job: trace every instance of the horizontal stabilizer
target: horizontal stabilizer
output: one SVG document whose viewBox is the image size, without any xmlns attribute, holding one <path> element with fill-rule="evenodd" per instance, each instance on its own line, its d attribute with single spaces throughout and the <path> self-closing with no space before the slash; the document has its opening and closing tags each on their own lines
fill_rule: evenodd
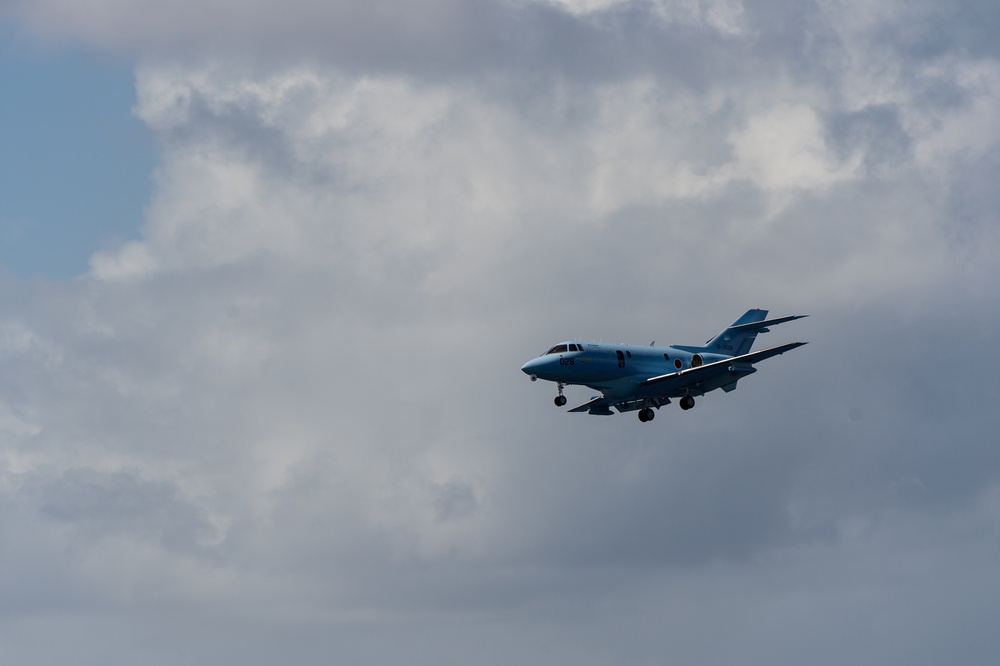
<svg viewBox="0 0 1000 666">
<path fill-rule="evenodd" d="M 807 317 L 809 315 L 793 315 L 755 322 L 730 326 L 728 330 L 733 331 L 742 331 L 746 332 L 750 331 L 767 332 L 767 327 Z"/>
</svg>

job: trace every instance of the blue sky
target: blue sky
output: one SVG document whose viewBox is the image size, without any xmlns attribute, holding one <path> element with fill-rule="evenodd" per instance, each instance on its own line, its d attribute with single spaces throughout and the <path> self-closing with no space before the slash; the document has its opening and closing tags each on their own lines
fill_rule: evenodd
<svg viewBox="0 0 1000 666">
<path fill-rule="evenodd" d="M 0 264 L 17 275 L 62 279 L 85 273 L 92 253 L 124 239 L 137 237 L 150 194 L 150 182 L 155 155 L 150 135 L 130 112 L 136 100 L 132 65 L 126 58 L 101 56 L 85 48 L 66 48 L 44 51 L 0 37 L 0 147 Z"/>
</svg>

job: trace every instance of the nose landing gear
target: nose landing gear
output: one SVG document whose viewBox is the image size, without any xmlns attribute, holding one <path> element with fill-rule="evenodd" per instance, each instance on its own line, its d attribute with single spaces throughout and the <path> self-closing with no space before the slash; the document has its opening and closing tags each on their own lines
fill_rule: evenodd
<svg viewBox="0 0 1000 666">
<path fill-rule="evenodd" d="M 563 394 L 563 390 L 565 385 L 562 383 L 558 383 L 558 394 L 554 401 L 555 406 L 560 407 L 564 406 L 567 402 L 567 398 Z"/>
</svg>

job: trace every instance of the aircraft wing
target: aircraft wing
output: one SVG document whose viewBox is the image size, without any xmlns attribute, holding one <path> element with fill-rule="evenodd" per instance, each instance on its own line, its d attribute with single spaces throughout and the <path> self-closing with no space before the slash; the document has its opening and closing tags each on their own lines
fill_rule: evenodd
<svg viewBox="0 0 1000 666">
<path fill-rule="evenodd" d="M 792 342 L 710 363 L 700 366 L 649 378 L 644 380 L 639 385 L 643 387 L 654 386 L 659 389 L 668 391 L 675 388 L 680 388 L 701 382 L 726 372 L 733 366 L 746 366 L 786 352 L 806 344 L 806 342 Z"/>
<path fill-rule="evenodd" d="M 568 411 L 572 413 L 587 412 L 600 415 L 611 415 L 610 407 L 621 399 L 611 398 L 602 395 L 592 398 L 591 400 L 569 410 Z"/>
</svg>

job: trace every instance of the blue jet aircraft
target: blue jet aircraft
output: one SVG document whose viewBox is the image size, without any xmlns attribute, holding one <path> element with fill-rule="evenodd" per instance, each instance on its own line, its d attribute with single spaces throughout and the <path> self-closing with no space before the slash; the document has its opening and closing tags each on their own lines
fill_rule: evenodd
<svg viewBox="0 0 1000 666">
<path fill-rule="evenodd" d="M 554 402 L 559 408 L 568 402 L 562 391 L 566 385 L 585 385 L 603 393 L 568 411 L 612 416 L 612 406 L 619 412 L 638 411 L 639 420 L 646 423 L 654 418 L 655 410 L 677 398 L 683 410 L 691 409 L 695 403 L 694 398 L 719 388 L 728 393 L 735 389 L 739 380 L 755 372 L 754 364 L 808 343 L 792 342 L 750 353 L 758 333 L 767 333 L 772 326 L 808 316 L 796 315 L 766 320 L 768 310 L 752 309 L 703 346 L 672 345 L 668 347 L 620 345 L 572 341 L 557 344 L 544 354 L 524 364 L 521 369 L 534 381 L 539 378 L 557 383 L 558 394 Z"/>
</svg>

